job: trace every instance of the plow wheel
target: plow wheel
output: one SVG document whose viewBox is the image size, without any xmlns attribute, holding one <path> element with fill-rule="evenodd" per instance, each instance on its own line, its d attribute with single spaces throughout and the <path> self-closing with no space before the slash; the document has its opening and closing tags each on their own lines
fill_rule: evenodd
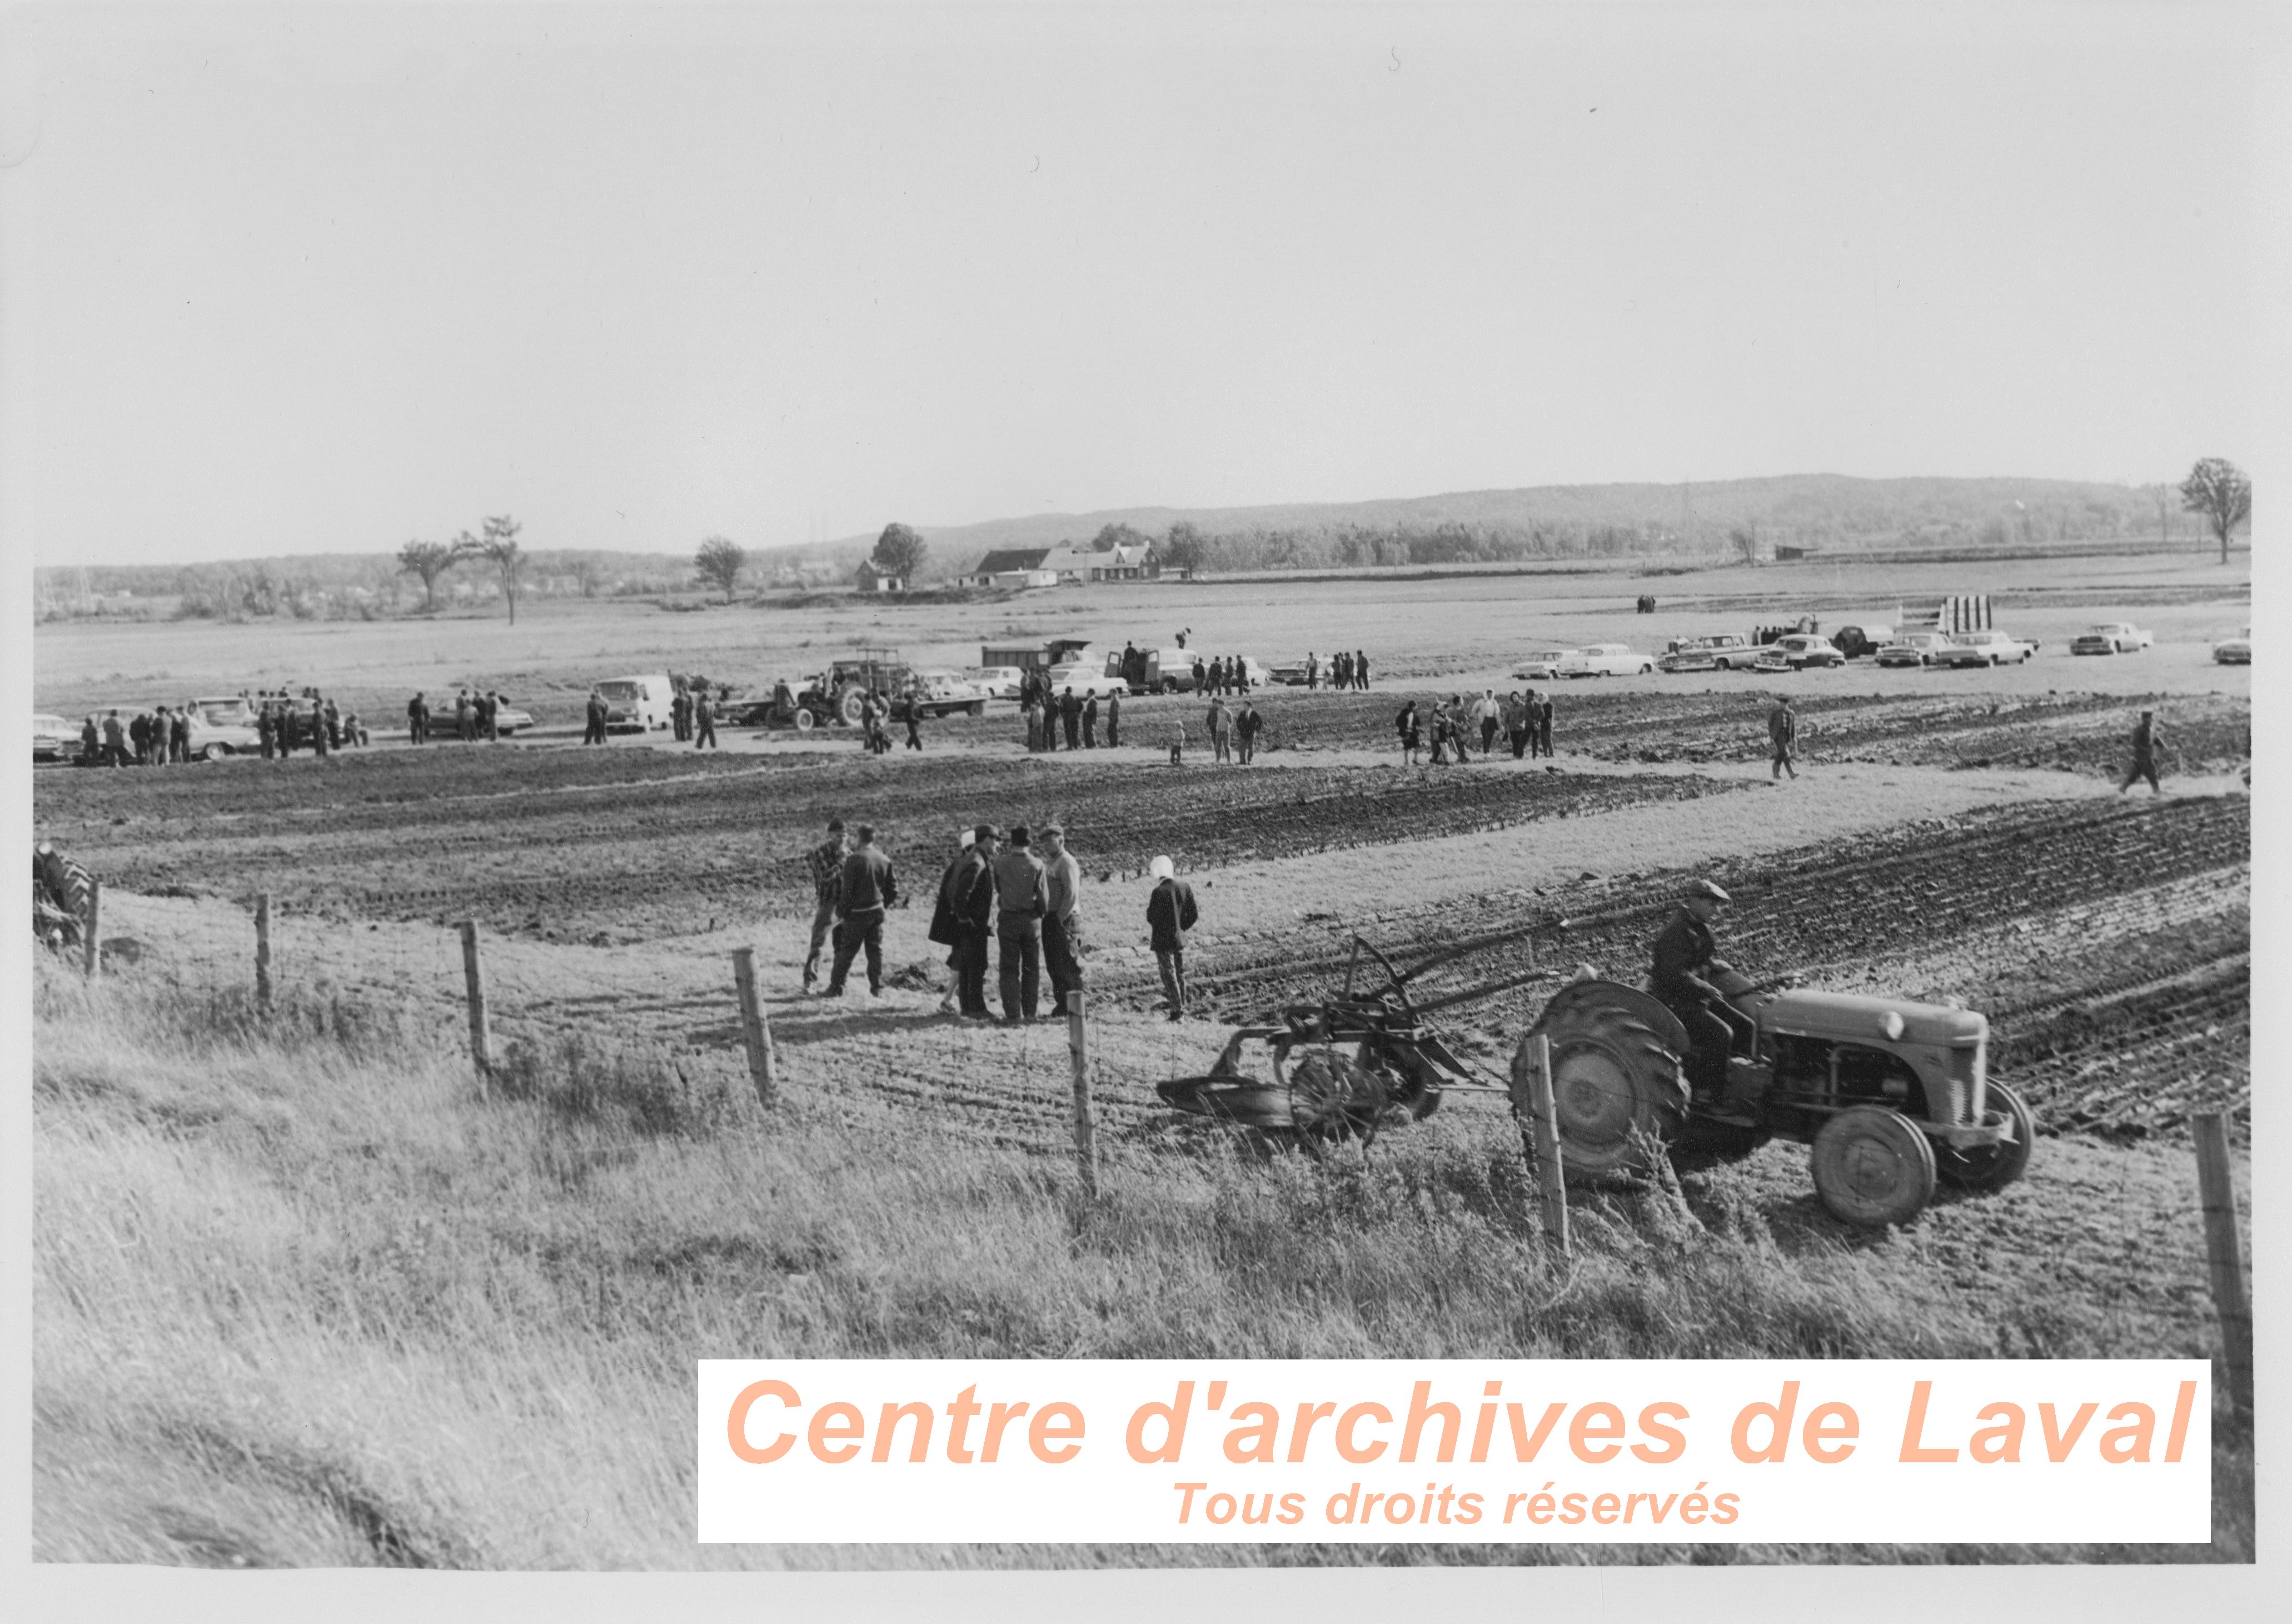
<svg viewBox="0 0 2292 1624">
<path fill-rule="evenodd" d="M 1985 1088 L 1985 1119 L 2003 1117 L 2012 1128 L 2014 1138 L 2000 1143 L 1961 1149 L 1944 1147 L 1936 1152 L 1939 1176 L 1957 1186 L 1979 1192 L 1995 1192 L 2016 1181 L 2027 1167 L 2033 1145 L 2035 1128 L 2033 1114 L 2018 1095 L 2006 1086 L 1991 1080 Z"/>
<path fill-rule="evenodd" d="M 1548 1008 L 1544 1022 L 1524 1039 L 1513 1062 L 1513 1092 L 1516 1110 L 1525 1120 L 1530 1114 L 1529 1083 L 1535 1065 L 1534 1038 L 1539 1034 L 1550 1039 L 1554 1094 L 1564 1169 L 1569 1178 L 1593 1180 L 1647 1167 L 1642 1146 L 1647 1139 L 1667 1147 L 1678 1138 L 1687 1119 L 1688 1095 L 1677 1054 L 1638 1004 L 1645 996 L 1620 989 L 1627 998 L 1576 997 Z"/>
<path fill-rule="evenodd" d="M 1372 1139 L 1392 1095 L 1385 1079 L 1362 1063 L 1327 1046 L 1308 1049 L 1287 1067 L 1291 1123 L 1303 1137 L 1333 1141 L 1352 1136 Z"/>
<path fill-rule="evenodd" d="M 1898 1112 L 1876 1105 L 1856 1105 L 1837 1112 L 1817 1134 L 1811 1156 L 1813 1181 L 1825 1207 L 1842 1221 L 1872 1227 L 1909 1223 L 1926 1206 L 1936 1188 L 1937 1165 L 1933 1149 L 1923 1132 Z"/>
</svg>

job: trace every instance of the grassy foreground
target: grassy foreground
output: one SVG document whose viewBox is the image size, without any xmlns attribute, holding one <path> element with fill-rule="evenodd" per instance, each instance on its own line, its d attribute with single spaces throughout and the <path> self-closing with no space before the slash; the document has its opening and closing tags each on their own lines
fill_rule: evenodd
<svg viewBox="0 0 2292 1624">
<path fill-rule="evenodd" d="M 915 1117 L 847 1098 L 792 1102 L 766 1119 L 722 1060 L 572 1042 L 512 1053 L 494 1098 L 480 1097 L 454 1031 L 307 991 L 259 1019 L 244 998 L 119 977 L 93 989 L 44 962 L 36 980 L 35 1554 L 43 1560 L 188 1563 L 559 1567 L 1128 1565 L 1151 1563 L 2251 1559 L 2250 1436 L 2217 1415 L 2215 1540 L 2210 1547 L 698 1547 L 693 1543 L 692 1361 L 706 1356 L 1977 1357 L 2030 1345 L 2019 1329 L 1972 1321 L 1910 1245 L 1783 1255 L 1754 1208 L 1700 1185 L 1703 1226 L 1659 1190 L 1578 1207 L 1578 1258 L 1564 1274 L 1545 1258 L 1517 1160 L 1436 1137 L 1380 1143 L 1375 1159 L 1252 1160 L 1211 1137 L 1201 1152 L 1109 1168 L 1100 1201 L 1085 1210 L 1061 1163 L 940 1139 Z M 2064 1345 L 2049 1331 L 2049 1354 L 2108 1356 L 2119 1347 Z"/>
</svg>

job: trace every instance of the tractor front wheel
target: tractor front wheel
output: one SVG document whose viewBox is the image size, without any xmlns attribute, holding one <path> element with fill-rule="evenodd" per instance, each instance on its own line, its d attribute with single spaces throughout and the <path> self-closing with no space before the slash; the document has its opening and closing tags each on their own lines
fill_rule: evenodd
<svg viewBox="0 0 2292 1624">
<path fill-rule="evenodd" d="M 798 731 L 802 732 L 812 731 L 818 722 L 813 713 L 810 708 L 800 707 L 795 711 L 794 726 Z"/>
<path fill-rule="evenodd" d="M 1871 1227 L 1907 1224 L 1920 1213 L 1934 1195 L 1938 1164 L 1931 1143 L 1921 1131 L 1901 1114 L 1877 1105 L 1856 1105 L 1838 1112 L 1816 1135 L 1812 1153 L 1812 1176 L 1819 1194 L 1830 1213 L 1845 1222 Z"/>
<path fill-rule="evenodd" d="M 1946 1148 L 1936 1155 L 1940 1176 L 1965 1190 L 1985 1193 L 2003 1188 L 2019 1178 L 2028 1165 L 2033 1146 L 2035 1127 L 2033 1114 L 2018 1095 L 2006 1086 L 1991 1080 L 1985 1088 L 1986 1116 L 2002 1115 L 2012 1132 L 2012 1139 L 1965 1149 Z"/>
</svg>

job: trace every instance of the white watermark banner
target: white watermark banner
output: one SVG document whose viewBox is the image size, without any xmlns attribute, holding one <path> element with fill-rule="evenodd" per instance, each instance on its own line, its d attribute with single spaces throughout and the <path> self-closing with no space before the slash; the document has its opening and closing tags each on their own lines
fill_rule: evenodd
<svg viewBox="0 0 2292 1624">
<path fill-rule="evenodd" d="M 2210 1369 L 2205 1361 L 700 1361 L 698 1386 L 698 1538 L 704 1542 L 1570 1541 L 2207 1542 L 2211 1537 Z"/>
</svg>

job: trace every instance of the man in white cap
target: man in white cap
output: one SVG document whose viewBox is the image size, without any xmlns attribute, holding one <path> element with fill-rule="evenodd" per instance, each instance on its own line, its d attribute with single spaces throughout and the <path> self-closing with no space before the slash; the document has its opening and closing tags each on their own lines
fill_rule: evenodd
<svg viewBox="0 0 2292 1624">
<path fill-rule="evenodd" d="M 1198 910 L 1190 885 L 1175 877 L 1174 860 L 1165 854 L 1153 858 L 1150 870 L 1157 884 L 1148 901 L 1146 913 L 1151 941 L 1169 1006 L 1169 1018 L 1176 1022 L 1183 1014 L 1186 993 L 1183 959 L 1184 933 L 1197 924 Z"/>
</svg>

